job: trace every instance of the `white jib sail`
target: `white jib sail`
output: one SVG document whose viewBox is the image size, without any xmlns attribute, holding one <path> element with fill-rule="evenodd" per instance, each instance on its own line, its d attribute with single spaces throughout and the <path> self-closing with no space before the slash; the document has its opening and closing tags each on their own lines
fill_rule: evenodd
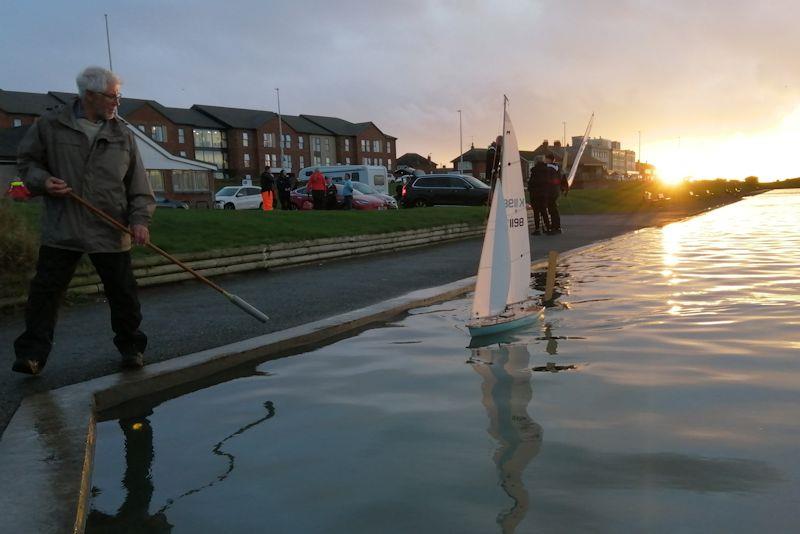
<svg viewBox="0 0 800 534">
<path fill-rule="evenodd" d="M 530 274 L 530 247 L 526 205 L 518 147 L 513 127 L 506 110 L 504 120 L 505 129 L 503 138 L 501 178 L 495 183 L 479 267 L 473 304 L 473 318 L 491 317 L 500 314 L 506 306 L 526 300 L 529 296 Z"/>
<path fill-rule="evenodd" d="M 492 201 L 484 239 L 473 301 L 473 317 L 480 318 L 494 316 L 502 312 L 505 307 L 509 284 L 510 264 L 508 254 L 508 233 L 506 229 L 506 212 L 502 181 L 497 179 L 492 195 Z"/>
</svg>

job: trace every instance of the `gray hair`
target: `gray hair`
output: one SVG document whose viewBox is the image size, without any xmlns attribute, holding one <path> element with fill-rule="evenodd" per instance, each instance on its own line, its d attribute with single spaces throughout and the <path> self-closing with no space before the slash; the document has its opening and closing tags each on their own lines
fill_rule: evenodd
<svg viewBox="0 0 800 534">
<path fill-rule="evenodd" d="M 110 83 L 123 83 L 117 75 L 110 71 L 101 67 L 92 66 L 86 68 L 77 76 L 76 81 L 77 86 L 80 97 L 84 98 L 86 89 L 93 92 L 104 92 Z"/>
</svg>

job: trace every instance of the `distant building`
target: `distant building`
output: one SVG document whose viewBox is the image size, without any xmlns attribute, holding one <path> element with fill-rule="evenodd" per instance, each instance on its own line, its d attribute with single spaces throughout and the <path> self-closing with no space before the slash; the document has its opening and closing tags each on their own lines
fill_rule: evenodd
<svg viewBox="0 0 800 534">
<path fill-rule="evenodd" d="M 195 207 L 213 207 L 214 178 L 213 173 L 217 170 L 216 166 L 172 154 L 137 128 L 123 120 L 125 124 L 132 132 L 154 193 L 159 196 L 186 202 Z M 0 129 L 0 187 L 4 193 L 8 182 L 18 175 L 17 162 L 17 151 L 19 143 L 30 128 L 29 124 L 24 126 L 10 129 Z"/>
<path fill-rule="evenodd" d="M 397 158 L 397 168 L 401 168 L 405 167 L 420 170 L 426 173 L 431 173 L 437 171 L 438 164 L 431 160 L 430 156 L 426 157 L 416 153 L 407 153 Z"/>
<path fill-rule="evenodd" d="M 571 169 L 571 163 L 575 160 L 582 137 L 576 137 L 578 145 L 563 147 L 560 141 L 554 141 L 552 145 L 548 140 L 544 140 L 534 151 L 520 150 L 520 156 L 523 179 L 526 180 L 531 170 L 537 161 L 543 160 L 548 153 L 552 153 L 558 163 L 562 164 L 566 154 L 566 173 Z M 573 184 L 574 189 L 608 187 L 608 164 L 590 155 L 588 146 L 582 156 Z M 487 164 L 486 159 L 487 149 L 478 149 L 473 147 L 463 154 L 464 161 L 469 163 L 466 173 L 485 181 Z M 456 158 L 451 161 L 455 167 L 458 163 L 460 158 Z"/>
<path fill-rule="evenodd" d="M 383 132 L 372 122 L 353 123 L 340 118 L 309 115 L 280 116 L 270 111 L 203 105 L 195 105 L 188 109 L 167 107 L 154 100 L 123 98 L 118 109 L 119 115 L 130 123 L 169 153 L 179 157 L 213 164 L 217 166 L 216 178 L 234 181 L 253 180 L 266 168 L 282 168 L 295 172 L 304 167 L 314 165 L 356 164 L 383 165 L 391 169 L 396 163 L 396 138 Z M 44 94 L 7 91 L 0 90 L 0 130 L 28 125 L 46 111 L 71 103 L 78 96 L 74 93 L 52 92 Z"/>
</svg>

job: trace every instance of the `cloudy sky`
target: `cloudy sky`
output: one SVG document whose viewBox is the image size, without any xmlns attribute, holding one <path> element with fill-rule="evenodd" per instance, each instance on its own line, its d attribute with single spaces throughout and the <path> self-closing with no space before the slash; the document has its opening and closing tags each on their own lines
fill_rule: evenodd
<svg viewBox="0 0 800 534">
<path fill-rule="evenodd" d="M 766 179 L 800 176 L 800 158 L 795 156 L 800 130 L 800 40 L 796 24 L 800 17 L 800 2 L 789 0 L 762 2 L 743 1 L 625 0 L 606 1 L 468 0 L 376 0 L 210 1 L 202 0 L 80 1 L 6 0 L 0 38 L 0 89 L 24 91 L 74 90 L 74 75 L 87 64 L 108 65 L 103 14 L 109 14 L 113 68 L 125 79 L 125 96 L 155 99 L 167 106 L 186 107 L 196 103 L 276 110 L 276 87 L 280 88 L 282 113 L 338 116 L 356 122 L 371 120 L 397 140 L 398 155 L 415 151 L 443 164 L 459 155 L 459 108 L 462 112 L 463 146 L 485 146 L 500 130 L 503 93 L 509 96 L 511 114 L 522 149 L 534 149 L 543 139 L 561 139 L 565 122 L 568 137 L 582 134 L 591 112 L 597 114 L 592 135 L 621 141 L 625 147 L 637 150 L 641 130 L 642 157 L 670 176 L 741 177 L 754 174 Z"/>
</svg>

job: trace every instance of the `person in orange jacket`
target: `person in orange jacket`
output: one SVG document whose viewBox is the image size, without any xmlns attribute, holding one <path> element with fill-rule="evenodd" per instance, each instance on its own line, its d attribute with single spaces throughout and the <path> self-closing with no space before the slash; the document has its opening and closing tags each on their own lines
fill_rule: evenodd
<svg viewBox="0 0 800 534">
<path fill-rule="evenodd" d="M 321 210 L 325 209 L 326 200 L 325 196 L 327 187 L 324 175 L 317 167 L 310 177 L 306 188 L 311 192 L 314 208 L 316 210 Z"/>
</svg>

